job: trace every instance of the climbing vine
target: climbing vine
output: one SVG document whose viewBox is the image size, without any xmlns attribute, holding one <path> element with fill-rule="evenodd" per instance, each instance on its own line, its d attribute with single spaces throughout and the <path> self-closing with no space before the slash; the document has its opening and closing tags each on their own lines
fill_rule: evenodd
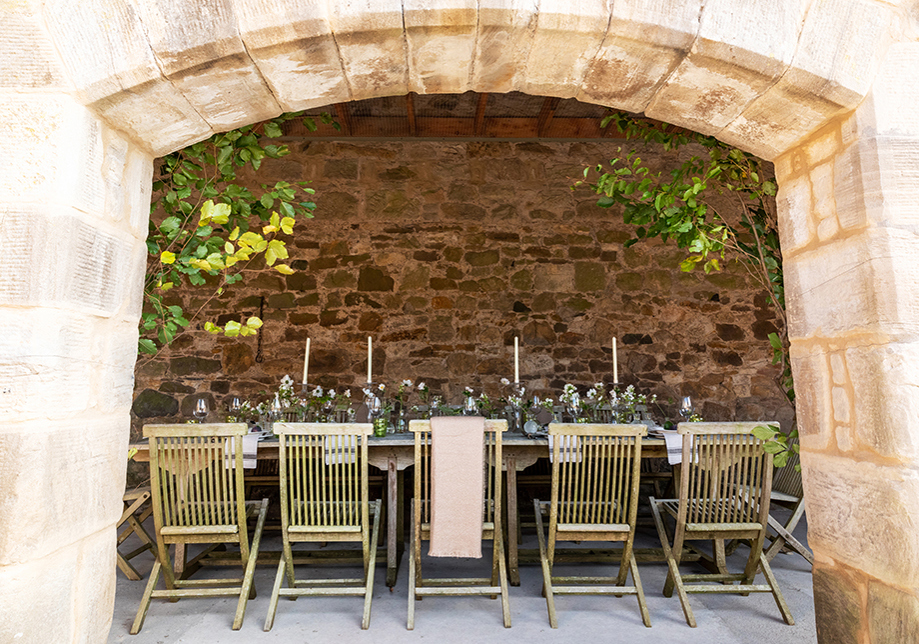
<svg viewBox="0 0 919 644">
<path fill-rule="evenodd" d="M 706 273 L 719 272 L 726 262 L 737 261 L 767 293 L 780 322 L 777 332 L 768 335 L 774 364 L 780 365 L 776 383 L 789 404 L 794 404 L 794 388 L 790 366 L 782 259 L 774 200 L 776 185 L 759 158 L 710 137 L 619 113 L 612 113 L 603 120 L 602 127 L 612 124 L 629 139 L 637 139 L 673 152 L 688 144 L 696 144 L 705 150 L 705 155 L 693 155 L 667 174 L 653 169 L 636 150 L 625 152 L 620 148 L 617 158 L 584 169 L 584 178 L 572 187 L 587 186 L 599 195 L 598 205 L 605 208 L 620 207 L 624 222 L 634 226 L 634 237 L 626 242 L 627 247 L 644 239 L 657 238 L 675 243 L 687 253 L 679 267 L 688 273 L 700 268 Z M 775 454 L 775 464 L 784 465 L 797 445 L 789 446 L 788 440 L 798 435 L 796 429 L 786 435 L 764 428 L 761 438 L 771 441 L 767 449 Z M 725 195 L 738 207 L 724 212 Z"/>
<path fill-rule="evenodd" d="M 148 258 L 144 289 L 144 307 L 140 323 L 139 352 L 152 355 L 168 344 L 229 286 L 242 280 L 247 269 L 258 267 L 257 260 L 285 275 L 294 272 L 284 261 L 288 256 L 284 236 L 291 235 L 297 221 L 311 217 L 316 206 L 312 199 L 314 192 L 305 182 L 264 184 L 256 192 L 237 182 L 238 171 L 247 167 L 257 172 L 264 160 L 281 158 L 289 153 L 288 147 L 270 141 L 281 136 L 283 123 L 298 119 L 311 131 L 317 128 L 316 120 L 298 113 L 287 113 L 271 120 L 215 135 L 162 158 L 155 172 L 147 246 Z M 207 320 L 203 326 L 208 332 L 233 337 L 255 334 L 263 322 L 253 315 L 243 322 L 232 320 L 221 326 Z M 186 284 L 210 288 L 209 295 L 194 311 L 186 311 L 178 299 L 170 297 L 170 289 Z M 322 114 L 319 122 L 338 127 L 329 114 Z"/>
</svg>

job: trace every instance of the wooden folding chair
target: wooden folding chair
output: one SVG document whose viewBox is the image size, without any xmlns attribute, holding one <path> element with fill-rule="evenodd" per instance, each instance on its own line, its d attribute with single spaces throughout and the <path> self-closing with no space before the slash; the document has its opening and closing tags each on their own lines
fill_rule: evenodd
<svg viewBox="0 0 919 644">
<path fill-rule="evenodd" d="M 697 625 L 686 593 L 771 593 L 786 623 L 793 626 L 794 621 L 762 549 L 768 520 L 772 477 L 772 455 L 764 451 L 763 442 L 751 434 L 753 428 L 765 424 L 755 422 L 727 423 L 679 423 L 678 432 L 683 436 L 681 476 L 678 499 L 650 499 L 652 511 L 669 569 L 663 595 L 670 597 L 676 586 L 687 623 L 693 627 Z M 700 560 L 711 572 L 702 574 L 681 574 L 678 568 L 685 543 L 696 540 L 712 540 L 713 551 L 711 558 L 690 546 L 704 556 Z M 735 574 L 727 572 L 724 542 L 731 539 L 749 539 L 752 549 L 743 572 Z M 672 549 L 662 516 L 662 510 L 676 521 Z M 763 572 L 767 584 L 753 584 L 758 569 Z M 716 582 L 716 585 L 692 582 Z"/>
<path fill-rule="evenodd" d="M 549 621 L 552 628 L 558 628 L 554 595 L 614 595 L 633 594 L 637 596 L 643 623 L 650 628 L 650 619 L 633 550 L 639 493 L 641 450 L 641 438 L 648 433 L 645 425 L 581 424 L 549 424 L 552 459 L 552 483 L 550 501 L 533 500 Z M 552 576 L 556 545 L 560 541 L 586 542 L 595 541 L 624 542 L 617 577 L 577 576 Z M 633 586 L 625 586 L 629 570 L 632 574 Z M 544 516 L 548 516 L 548 537 L 543 526 Z"/>
<path fill-rule="evenodd" d="M 153 512 L 152 505 L 149 501 L 151 497 L 150 487 L 143 487 L 134 490 L 126 491 L 123 497 L 124 511 L 116 527 L 117 536 L 116 550 L 116 563 L 128 579 L 135 581 L 141 579 L 140 575 L 130 562 L 130 560 L 149 549 L 155 556 L 156 543 L 144 528 L 142 524 Z M 142 545 L 129 553 L 123 555 L 117 548 L 133 534 L 141 540 Z"/>
<path fill-rule="evenodd" d="M 507 420 L 485 420 L 485 434 L 483 459 L 484 475 L 484 498 L 482 539 L 493 541 L 492 578 L 425 578 L 422 574 L 421 542 L 431 538 L 431 420 L 410 420 L 409 427 L 414 436 L 414 497 L 412 501 L 412 531 L 410 540 L 408 610 L 407 629 L 414 629 L 415 602 L 425 596 L 468 595 L 501 596 L 504 627 L 510 628 L 511 620 L 508 593 L 508 580 L 502 529 L 502 433 L 507 431 Z"/>
<path fill-rule="evenodd" d="M 361 629 L 369 628 L 373 586 L 381 513 L 380 500 L 369 502 L 367 438 L 372 434 L 372 423 L 275 423 L 274 431 L 280 439 L 279 451 L 281 514 L 283 549 L 276 576 L 264 629 L 268 631 L 272 628 L 279 597 L 320 596 L 339 595 L 364 597 L 364 605 Z M 360 542 L 363 576 L 356 578 L 330 579 L 296 579 L 293 542 Z M 285 576 L 289 587 L 281 588 Z"/>
<path fill-rule="evenodd" d="M 766 538 L 770 542 L 766 547 L 766 559 L 771 562 L 774 557 L 780 552 L 796 552 L 806 559 L 810 564 L 814 565 L 814 558 L 812 552 L 792 535 L 805 511 L 803 489 L 801 474 L 796 468 L 799 461 L 797 453 L 793 453 L 784 467 L 775 469 L 771 498 L 773 506 L 777 505 L 791 510 L 791 515 L 783 525 L 772 512 L 769 517 L 769 529 Z"/>
<path fill-rule="evenodd" d="M 237 630 L 241 627 L 250 593 L 254 596 L 252 581 L 269 499 L 245 502 L 243 468 L 243 437 L 248 431 L 245 423 L 146 425 L 143 434 L 149 438 L 151 488 L 158 555 L 130 633 L 140 632 L 152 598 L 164 598 L 175 601 L 183 597 L 239 596 L 232 629 Z M 219 546 L 236 543 L 240 548 L 239 561 L 245 570 L 242 578 L 181 579 L 176 577 L 169 553 L 170 544 L 211 544 L 209 548 L 195 558 L 191 571 L 208 562 L 206 555 Z M 247 518 L 257 518 L 257 523 L 250 548 L 247 525 Z M 162 571 L 166 587 L 163 591 L 155 589 Z"/>
</svg>

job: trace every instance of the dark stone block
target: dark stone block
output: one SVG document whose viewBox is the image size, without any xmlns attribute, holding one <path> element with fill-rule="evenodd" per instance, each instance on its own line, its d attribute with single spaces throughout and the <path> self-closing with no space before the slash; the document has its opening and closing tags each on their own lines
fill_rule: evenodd
<svg viewBox="0 0 919 644">
<path fill-rule="evenodd" d="M 436 278 L 431 278 L 430 283 L 430 287 L 435 290 L 455 290 L 457 287 L 457 283 L 454 279 Z"/>
<path fill-rule="evenodd" d="M 300 272 L 285 277 L 287 288 L 292 291 L 314 291 L 317 287 L 317 282 L 315 276 Z"/>
<path fill-rule="evenodd" d="M 379 269 L 374 267 L 363 267 L 360 272 L 358 283 L 358 289 L 362 291 L 390 291 L 394 290 L 394 279 Z"/>
<path fill-rule="evenodd" d="M 337 326 L 343 324 L 348 321 L 349 317 L 347 313 L 339 310 L 325 310 L 320 313 L 320 325 L 324 327 Z"/>
<path fill-rule="evenodd" d="M 132 405 L 132 412 L 140 418 L 166 417 L 175 415 L 179 409 L 179 404 L 176 398 L 151 389 L 145 389 L 136 397 Z"/>
<path fill-rule="evenodd" d="M 269 297 L 266 303 L 268 307 L 278 309 L 284 309 L 293 308 L 295 305 L 295 297 L 293 293 L 282 293 L 280 294 L 274 294 Z"/>
<path fill-rule="evenodd" d="M 363 254 L 353 255 L 344 255 L 339 258 L 343 266 L 355 266 L 359 264 L 363 264 L 368 262 L 371 260 L 371 256 L 368 252 Z"/>
<path fill-rule="evenodd" d="M 719 338 L 725 341 L 742 341 L 745 337 L 745 333 L 739 326 L 731 324 L 716 324 L 716 333 Z"/>
<path fill-rule="evenodd" d="M 756 340 L 767 341 L 770 333 L 778 333 L 777 327 L 771 322 L 763 320 L 760 320 L 753 323 L 751 327 Z"/>
<path fill-rule="evenodd" d="M 513 305 L 513 311 L 518 313 L 522 313 L 531 312 L 531 309 L 522 302 L 516 300 Z"/>
<path fill-rule="evenodd" d="M 544 247 L 532 246 L 524 249 L 524 254 L 529 257 L 538 258 L 542 258 L 546 259 L 551 258 L 551 254 L 550 250 Z"/>
<path fill-rule="evenodd" d="M 427 335 L 427 330 L 423 328 L 414 328 L 391 333 L 382 336 L 381 342 L 401 342 L 415 340 L 423 340 Z"/>
<path fill-rule="evenodd" d="M 291 313 L 288 320 L 291 325 L 300 326 L 316 324 L 319 320 L 319 316 L 314 313 Z"/>
<path fill-rule="evenodd" d="M 323 270 L 337 267 L 339 263 L 339 257 L 320 257 L 312 260 L 309 267 L 313 270 Z"/>
<path fill-rule="evenodd" d="M 410 167 L 404 166 L 388 169 L 383 171 L 378 174 L 378 178 L 382 181 L 390 181 L 403 182 L 417 176 L 415 172 Z"/>
<path fill-rule="evenodd" d="M 574 260 L 581 259 L 592 259 L 600 257 L 601 252 L 599 248 L 591 247 L 569 247 L 568 252 L 569 258 Z"/>
<path fill-rule="evenodd" d="M 166 393 L 179 393 L 184 394 L 193 393 L 196 389 L 187 385 L 173 381 L 165 381 L 159 386 L 159 391 Z"/>
<path fill-rule="evenodd" d="M 624 334 L 621 339 L 621 343 L 625 345 L 638 344 L 642 338 L 642 334 Z"/>
<path fill-rule="evenodd" d="M 557 338 L 556 334 L 552 328 L 547 322 L 533 320 L 526 324 L 523 329 L 522 336 L 522 341 L 524 345 L 541 346 L 550 346 L 555 343 Z"/>
<path fill-rule="evenodd" d="M 242 315 L 239 313 L 230 313 L 221 315 L 216 318 L 215 323 L 219 326 L 225 326 L 228 322 L 232 321 L 241 322 Z M 173 349 L 177 348 L 174 344 Z"/>
<path fill-rule="evenodd" d="M 194 357 L 181 357 L 170 360 L 170 371 L 174 374 L 179 376 L 198 375 L 205 375 L 220 372 L 222 366 L 220 361 Z"/>
<path fill-rule="evenodd" d="M 440 256 L 436 251 L 416 251 L 413 255 L 413 259 L 417 261 L 433 262 L 438 260 Z"/>
<path fill-rule="evenodd" d="M 378 313 L 372 312 L 366 312 L 361 315 L 358 325 L 358 330 L 370 332 L 379 330 L 382 326 L 383 322 L 383 318 Z"/>
<path fill-rule="evenodd" d="M 225 394 L 229 393 L 230 385 L 229 381 L 223 380 L 218 380 L 211 382 L 210 391 L 216 393 L 221 394 Z"/>
<path fill-rule="evenodd" d="M 380 309 L 384 307 L 384 305 L 365 294 L 353 292 L 345 295 L 344 302 L 345 306 L 361 306 L 365 305 L 375 309 Z"/>
<path fill-rule="evenodd" d="M 301 271 L 309 269 L 309 261 L 301 259 L 297 259 L 290 262 L 291 268 L 296 271 Z"/>
<path fill-rule="evenodd" d="M 248 344 L 237 343 L 228 345 L 223 348 L 223 372 L 229 375 L 238 375 L 244 373 L 254 366 L 255 363 L 253 350 Z"/>
<path fill-rule="evenodd" d="M 715 351 L 713 353 L 713 358 L 716 364 L 727 366 L 743 366 L 743 359 L 737 352 Z"/>
<path fill-rule="evenodd" d="M 487 250 L 485 251 L 477 252 L 473 251 L 467 252 L 464 257 L 465 261 L 472 266 L 485 266 L 495 264 L 499 261 L 500 257 L 498 250 Z"/>
</svg>

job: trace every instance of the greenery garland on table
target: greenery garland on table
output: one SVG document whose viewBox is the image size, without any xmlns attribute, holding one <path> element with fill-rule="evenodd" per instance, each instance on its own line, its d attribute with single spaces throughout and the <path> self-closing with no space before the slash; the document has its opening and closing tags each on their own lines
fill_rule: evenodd
<svg viewBox="0 0 919 644">
<path fill-rule="evenodd" d="M 236 181 L 238 172 L 246 166 L 258 171 L 263 160 L 281 158 L 289 153 L 288 146 L 265 142 L 281 136 L 283 123 L 298 119 L 311 131 L 317 129 L 316 120 L 296 112 L 213 136 L 162 158 L 155 173 L 147 244 L 148 258 L 144 287 L 144 305 L 140 323 L 139 353 L 154 355 L 173 340 L 213 299 L 222 295 L 226 287 L 240 281 L 243 273 L 259 257 L 270 267 L 285 275 L 295 272 L 286 264 L 278 262 L 289 256 L 282 236 L 292 234 L 297 218 L 311 218 L 315 206 L 307 182 L 263 184 L 260 191 L 253 191 Z M 197 309 L 189 314 L 177 299 L 170 299 L 169 290 L 186 282 L 196 286 L 210 285 L 214 290 Z M 232 320 L 221 326 L 207 320 L 204 326 L 207 331 L 232 337 L 254 335 L 263 322 L 253 315 L 244 322 Z M 328 113 L 323 113 L 319 121 L 339 128 Z"/>
<path fill-rule="evenodd" d="M 596 204 L 604 208 L 619 206 L 625 223 L 635 225 L 635 236 L 625 243 L 626 248 L 643 239 L 658 237 L 664 241 L 672 241 L 688 253 L 680 265 L 681 271 L 690 272 L 701 266 L 705 273 L 720 271 L 724 261 L 737 260 L 767 293 L 780 320 L 779 331 L 768 335 L 775 363 L 781 368 L 775 382 L 790 405 L 794 406 L 795 393 L 790 365 L 781 249 L 777 229 L 777 216 L 772 199 L 776 193 L 776 185 L 766 172 L 761 159 L 708 136 L 620 113 L 606 116 L 601 125 L 606 128 L 611 122 L 629 139 L 638 139 L 672 152 L 692 142 L 705 149 L 708 157 L 693 155 L 667 174 L 656 171 L 635 150 L 624 153 L 619 147 L 619 157 L 584 169 L 584 178 L 572 187 L 587 186 L 600 196 Z M 754 434 L 767 441 L 766 450 L 775 454 L 776 466 L 784 466 L 793 452 L 798 452 L 798 445 L 788 441 L 798 436 L 795 428 L 787 435 L 762 426 Z M 732 195 L 739 208 L 739 219 L 732 220 L 719 210 L 717 196 Z"/>
</svg>

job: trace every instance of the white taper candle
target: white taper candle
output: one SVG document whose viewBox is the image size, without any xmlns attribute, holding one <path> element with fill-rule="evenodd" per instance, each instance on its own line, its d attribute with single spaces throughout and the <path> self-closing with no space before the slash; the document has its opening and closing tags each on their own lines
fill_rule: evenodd
<svg viewBox="0 0 919 644">
<path fill-rule="evenodd" d="M 305 347 L 305 352 L 302 384 L 306 385 L 308 382 L 308 370 L 310 350 L 310 343 L 311 341 L 309 337 L 307 337 Z"/>
<path fill-rule="evenodd" d="M 368 383 L 372 382 L 372 336 L 368 336 L 368 357 L 367 380 Z"/>
<path fill-rule="evenodd" d="M 519 382 L 519 338 L 515 335 L 514 342 L 514 380 L 515 384 Z"/>
<path fill-rule="evenodd" d="M 617 341 L 616 337 L 612 337 L 612 347 L 613 369 L 614 383 L 619 383 L 618 375 L 617 352 Z"/>
</svg>

